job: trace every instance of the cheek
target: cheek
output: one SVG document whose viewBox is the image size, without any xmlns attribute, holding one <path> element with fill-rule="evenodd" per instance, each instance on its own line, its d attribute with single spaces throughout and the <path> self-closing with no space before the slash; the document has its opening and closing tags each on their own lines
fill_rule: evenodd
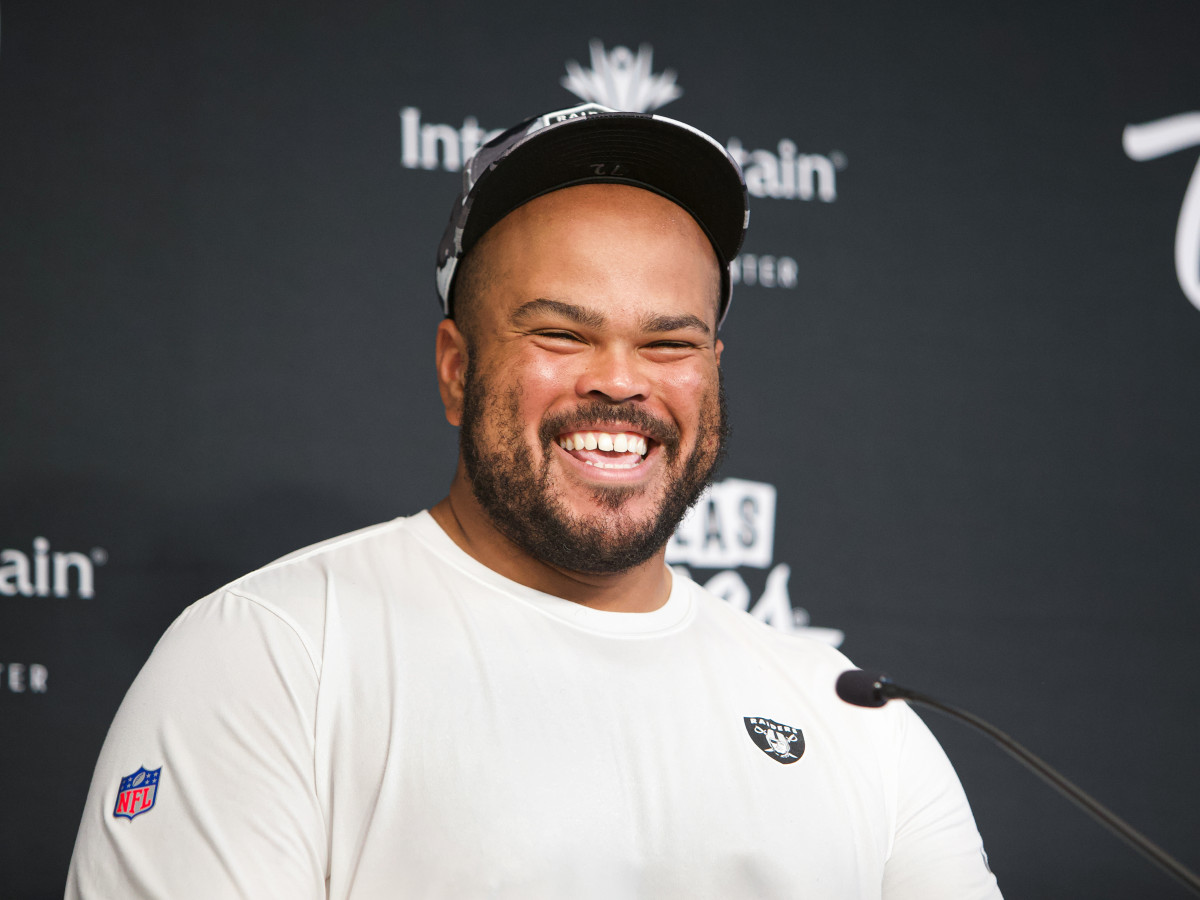
<svg viewBox="0 0 1200 900">
<path fill-rule="evenodd" d="M 535 441 L 540 424 L 547 414 L 564 405 L 573 395 L 574 375 L 562 361 L 537 356 L 517 354 L 511 357 L 490 360 L 486 378 L 490 397 L 485 399 L 493 409 L 499 410 L 507 422 L 499 426 L 511 432 L 514 428 L 532 435 Z"/>
<path fill-rule="evenodd" d="M 695 421 L 706 404 L 715 400 L 718 388 L 718 377 L 716 367 L 680 367 L 667 374 L 660 382 L 660 389 L 664 398 L 674 411 L 681 424 Z"/>
<path fill-rule="evenodd" d="M 542 394 L 567 392 L 572 389 L 576 375 L 574 358 L 569 356 L 557 356 L 541 353 L 531 353 L 526 356 L 512 361 L 513 369 L 521 371 L 521 381 L 530 393 Z"/>
<path fill-rule="evenodd" d="M 525 417 L 539 420 L 547 413 L 575 399 L 575 386 L 579 377 L 578 360 L 575 356 L 557 356 L 540 353 L 528 353 L 503 362 L 499 377 L 517 385 Z M 513 372 L 520 372 L 519 378 L 513 376 Z"/>
</svg>

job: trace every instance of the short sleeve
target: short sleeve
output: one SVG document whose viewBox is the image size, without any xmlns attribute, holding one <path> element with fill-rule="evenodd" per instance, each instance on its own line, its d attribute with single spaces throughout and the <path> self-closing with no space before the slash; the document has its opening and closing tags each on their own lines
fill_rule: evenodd
<svg viewBox="0 0 1200 900">
<path fill-rule="evenodd" d="M 894 842 L 884 870 L 883 900 L 998 900 L 1001 896 L 995 877 L 988 867 L 981 840 L 964 791 L 950 762 L 929 729 L 912 710 L 904 706 L 897 778 L 898 796 Z"/>
<path fill-rule="evenodd" d="M 327 839 L 314 779 L 314 719 L 319 681 L 317 662 L 294 625 L 253 599 L 225 590 L 191 606 L 166 632 L 127 694 L 110 729 L 93 777 L 68 876 L 66 900 L 100 900 L 104 898 L 239 898 L 303 900 L 325 897 Z"/>
</svg>

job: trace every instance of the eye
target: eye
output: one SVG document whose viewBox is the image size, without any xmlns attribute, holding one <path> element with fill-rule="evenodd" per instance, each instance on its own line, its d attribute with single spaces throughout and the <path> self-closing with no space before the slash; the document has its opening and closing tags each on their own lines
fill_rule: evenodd
<svg viewBox="0 0 1200 900">
<path fill-rule="evenodd" d="M 568 331 L 552 329 L 533 331 L 534 336 L 555 340 L 574 341 L 579 341 L 582 339 L 577 335 Z"/>
<path fill-rule="evenodd" d="M 653 356 L 668 359 L 686 355 L 697 349 L 697 344 L 691 341 L 683 340 L 660 340 L 646 344 L 643 351 Z"/>
</svg>

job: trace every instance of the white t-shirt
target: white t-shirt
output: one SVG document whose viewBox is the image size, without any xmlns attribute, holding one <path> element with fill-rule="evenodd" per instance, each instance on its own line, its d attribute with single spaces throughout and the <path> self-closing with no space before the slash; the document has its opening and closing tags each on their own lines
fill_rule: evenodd
<svg viewBox="0 0 1200 900">
<path fill-rule="evenodd" d="M 857 898 L 974 900 L 1000 897 L 960 784 L 932 734 L 903 703 L 869 711 L 842 703 L 832 685 L 848 661 L 826 645 L 769 628 L 677 575 L 667 604 L 650 613 L 604 613 L 505 580 L 460 550 L 426 512 L 320 543 L 258 570 L 190 606 L 164 635 L 125 698 L 99 758 L 71 864 L 67 898 L 494 898 Z"/>
</svg>

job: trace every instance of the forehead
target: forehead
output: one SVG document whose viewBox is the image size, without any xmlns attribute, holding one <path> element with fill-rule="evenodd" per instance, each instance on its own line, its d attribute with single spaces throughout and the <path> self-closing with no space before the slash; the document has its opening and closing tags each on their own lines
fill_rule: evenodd
<svg viewBox="0 0 1200 900">
<path fill-rule="evenodd" d="M 500 315 L 532 299 L 550 299 L 632 311 L 690 312 L 714 323 L 721 288 L 717 255 L 704 232 L 687 211 L 656 193 L 627 185 L 588 184 L 558 190 L 524 204 L 493 226 L 473 251 L 475 265 L 486 270 L 486 306 L 493 315 Z"/>
</svg>

